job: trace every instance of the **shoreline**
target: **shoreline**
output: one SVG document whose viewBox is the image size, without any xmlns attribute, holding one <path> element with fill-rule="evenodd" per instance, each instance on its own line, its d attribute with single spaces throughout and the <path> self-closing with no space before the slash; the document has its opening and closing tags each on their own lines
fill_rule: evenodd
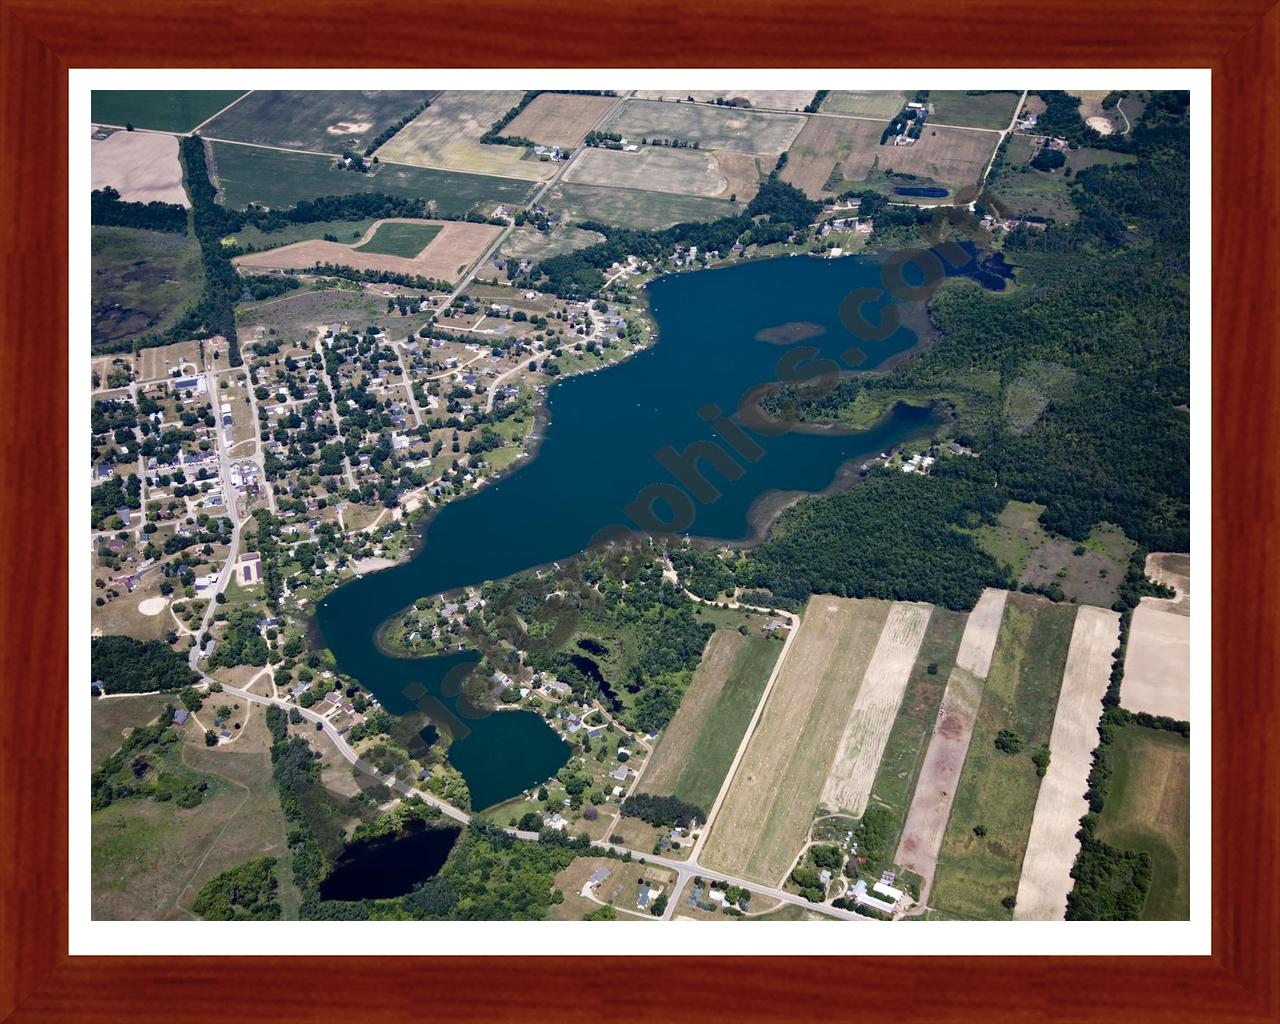
<svg viewBox="0 0 1280 1024">
<path fill-rule="evenodd" d="M 534 408 L 534 423 L 520 456 L 508 469 L 486 478 L 486 483 L 441 505 L 412 513 L 407 517 L 414 536 L 400 560 L 380 559 L 381 564 L 367 575 L 408 564 L 421 553 L 431 523 L 444 506 L 466 500 L 486 487 L 502 483 L 538 455 L 551 419 L 549 407 L 551 387 L 620 364 L 660 343 L 660 333 L 652 315 L 648 285 L 674 274 L 722 269 L 747 263 L 786 258 L 782 254 L 723 262 L 713 267 L 678 268 L 647 280 L 637 293 L 640 318 L 650 327 L 650 339 L 615 361 L 577 373 L 560 375 L 546 386 L 542 401 Z M 763 543 L 780 514 L 803 498 L 847 492 L 860 481 L 861 456 L 843 461 L 836 469 L 831 482 L 818 491 L 764 491 L 753 500 L 747 511 L 748 531 L 742 538 L 718 538 L 691 533 L 685 534 L 644 533 L 623 528 L 634 539 L 658 543 L 689 542 L 709 548 L 732 546 L 747 550 Z M 858 375 L 883 375 L 904 361 L 931 348 L 941 336 L 927 315 L 927 298 L 899 304 L 901 323 L 916 334 L 916 343 L 889 358 L 874 370 L 849 369 L 841 374 L 841 379 Z M 859 434 L 865 431 L 841 424 L 795 422 L 787 431 L 808 434 Z M 444 655 L 410 655 L 390 649 L 382 638 L 389 624 L 406 610 L 401 607 L 378 627 L 373 638 L 375 646 L 387 656 L 407 659 L 439 657 Z M 585 548 L 552 562 L 528 566 L 506 578 L 537 571 L 564 560 L 579 558 L 599 545 L 595 537 L 611 529 L 603 525 Z M 465 585 L 427 596 L 436 599 L 462 593 L 469 587 Z M 884 253 L 868 252 L 848 255 L 866 258 L 883 258 Z M 876 422 L 881 423 L 892 414 L 896 401 Z M 757 389 L 780 386 L 780 382 L 766 382 Z M 822 259 L 814 253 L 791 253 Z M 345 581 L 328 593 L 336 592 L 349 581 Z M 921 436 L 917 431 L 903 441 Z"/>
</svg>

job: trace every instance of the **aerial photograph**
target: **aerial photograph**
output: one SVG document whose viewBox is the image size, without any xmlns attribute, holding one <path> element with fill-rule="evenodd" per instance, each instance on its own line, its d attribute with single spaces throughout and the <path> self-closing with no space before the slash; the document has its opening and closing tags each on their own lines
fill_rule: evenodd
<svg viewBox="0 0 1280 1024">
<path fill-rule="evenodd" d="M 621 85 L 607 90 L 93 90 L 88 123 L 90 220 L 78 237 L 91 310 L 73 371 L 73 405 L 88 406 L 88 462 L 72 461 L 72 488 L 90 500 L 72 595 L 92 624 L 72 640 L 91 669 L 88 724 L 72 746 L 90 750 L 88 824 L 93 921 L 634 921 L 771 922 L 1184 921 L 1191 920 L 1191 95 L 1183 90 L 1005 90 L 633 90 Z"/>
</svg>

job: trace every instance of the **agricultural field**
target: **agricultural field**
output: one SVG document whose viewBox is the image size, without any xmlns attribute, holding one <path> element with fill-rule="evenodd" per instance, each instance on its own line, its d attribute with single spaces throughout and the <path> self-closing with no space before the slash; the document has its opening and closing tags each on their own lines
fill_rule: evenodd
<svg viewBox="0 0 1280 1024">
<path fill-rule="evenodd" d="M 908 146 L 879 145 L 885 124 L 852 118 L 811 117 L 794 142 L 781 177 L 814 198 L 836 194 L 857 187 L 872 187 L 891 193 L 896 184 L 935 185 L 956 191 L 976 185 L 998 140 L 997 134 L 928 125 L 920 139 Z M 890 175 L 908 175 L 912 178 L 894 178 Z"/>
<path fill-rule="evenodd" d="M 894 862 L 924 878 L 921 894 L 926 899 L 955 794 L 956 782 L 964 765 L 1008 597 L 1007 592 L 988 588 L 966 620 L 945 689 L 912 796 Z"/>
<path fill-rule="evenodd" d="M 635 100 L 627 100 L 603 128 L 621 134 L 629 141 L 658 138 L 698 144 L 700 149 L 727 150 L 775 157 L 788 149 L 805 124 L 805 117 L 796 115 L 758 113 L 742 108 Z"/>
<path fill-rule="evenodd" d="M 96 190 L 109 186 L 117 189 L 123 201 L 148 203 L 154 201 L 190 207 L 190 203 L 183 186 L 183 172 L 178 156 L 178 141 L 174 136 L 155 133 L 116 131 L 103 140 L 91 141 L 92 188 Z"/>
<path fill-rule="evenodd" d="M 739 202 L 749 202 L 758 188 L 761 172 L 757 159 L 741 153 L 659 147 L 645 147 L 636 152 L 602 149 L 589 149 L 582 152 L 564 176 L 565 181 L 589 185 L 612 186 L 699 196 L 729 198 L 732 194 Z"/>
<path fill-rule="evenodd" d="M 738 107 L 747 107 L 786 111 L 801 111 L 813 100 L 814 92 L 804 90 L 729 90 L 713 91 L 668 89 L 670 90 L 639 90 L 634 93 L 634 98 L 643 100 L 687 101 L 690 97 L 696 101 L 706 103 L 721 99 Z"/>
<path fill-rule="evenodd" d="M 727 772 L 783 645 L 759 636 L 744 637 L 735 630 L 719 629 L 713 634 L 676 715 L 663 734 L 641 780 L 638 790 L 659 795 L 673 795 L 708 811 L 718 795 Z"/>
<path fill-rule="evenodd" d="M 932 605 L 895 603 L 890 610 L 845 725 L 835 757 L 822 792 L 821 805 L 831 811 L 843 811 L 860 818 L 864 812 L 889 735 L 896 718 L 932 612 Z"/>
<path fill-rule="evenodd" d="M 517 90 L 467 90 L 444 92 L 424 111 L 376 152 L 381 162 L 507 176 L 530 180 L 542 180 L 554 173 L 557 164 L 534 158 L 531 149 L 514 146 L 482 144 L 479 140 L 501 116 L 518 104 L 523 94 Z"/>
<path fill-rule="evenodd" d="M 557 182 L 547 193 L 544 204 L 551 211 L 560 214 L 568 223 L 597 222 L 613 226 L 649 230 L 664 228 L 676 223 L 711 221 L 740 214 L 745 206 L 723 200 L 628 189 Z"/>
<path fill-rule="evenodd" d="M 1100 524 L 1082 543 L 1048 533 L 1039 522 L 1045 507 L 1034 503 L 1010 501 L 994 524 L 985 524 L 969 531 L 979 546 L 1009 570 L 1019 583 L 1042 587 L 1059 586 L 1066 599 L 1108 608 L 1115 600 L 1134 546 L 1119 528 L 1109 524 Z"/>
<path fill-rule="evenodd" d="M 1113 653 L 1119 641 L 1119 613 L 1087 606 L 1080 608 L 1076 616 L 1049 743 L 1051 759 L 1040 786 L 1017 893 L 1014 917 L 1018 920 L 1061 920 L 1065 917 L 1067 898 L 1074 883 L 1070 873 L 1081 844 L 1076 836 L 1081 818 L 1090 810 L 1085 796 L 1094 748 L 1098 742 L 1098 723 L 1111 672 Z"/>
<path fill-rule="evenodd" d="M 440 232 L 441 226 L 437 224 L 416 223 L 409 221 L 393 221 L 385 220 L 380 222 L 369 239 L 352 247 L 354 251 L 373 254 L 380 254 L 412 259 L 422 252 Z"/>
<path fill-rule="evenodd" d="M 539 144 L 570 149 L 578 148 L 585 136 L 617 101 L 615 97 L 553 93 L 543 93 L 533 99 L 527 107 L 503 129 L 503 134 L 512 137 L 530 139 Z"/>
<path fill-rule="evenodd" d="M 1175 588 L 1176 596 L 1171 599 L 1144 597 L 1133 612 L 1125 658 L 1125 672 L 1120 695 L 1121 705 L 1128 710 L 1166 716 L 1181 721 L 1190 721 L 1190 559 L 1186 554 L 1154 553 L 1148 556 L 1146 572 L 1149 576 Z"/>
<path fill-rule="evenodd" d="M 91 118 L 94 124 L 125 126 L 132 123 L 136 128 L 175 133 L 188 133 L 246 93 L 242 90 L 93 90 L 91 102 Z"/>
<path fill-rule="evenodd" d="M 1098 838 L 1121 849 L 1148 853 L 1152 863 L 1151 887 L 1140 915 L 1141 920 L 1185 920 L 1189 918 L 1190 830 L 1190 740 L 1180 735 L 1132 724 L 1116 729 L 1110 749 L 1112 774 L 1105 805 L 1098 818 Z"/>
<path fill-rule="evenodd" d="M 93 226 L 91 234 L 91 340 L 93 348 L 122 343 L 149 333 L 162 331 L 177 320 L 184 309 L 198 298 L 203 277 L 199 248 L 191 238 L 173 233 L 122 227 Z"/>
<path fill-rule="evenodd" d="M 1008 128 L 1021 95 L 1019 91 L 1005 91 L 978 93 L 962 91 L 934 90 L 929 93 L 929 102 L 933 109 L 932 120 L 941 124 L 1002 131 Z"/>
<path fill-rule="evenodd" d="M 377 192 L 423 199 L 435 203 L 437 212 L 449 215 L 462 215 L 486 203 L 512 203 L 523 206 L 530 187 L 528 182 L 490 175 L 470 174 L 380 163 L 372 173 L 364 174 L 340 169 L 336 160 L 326 156 L 215 142 L 211 144 L 215 179 L 226 207 L 239 210 L 251 202 L 281 209 L 320 195 L 343 195 Z"/>
<path fill-rule="evenodd" d="M 383 220 L 357 247 L 321 240 L 304 241 L 262 252 L 237 257 L 234 261 L 237 266 L 251 270 L 272 269 L 308 270 L 318 262 L 347 266 L 360 270 L 374 270 L 419 275 L 446 281 L 456 281 L 498 236 L 501 229 L 494 225 L 457 221 L 438 222 L 388 221 Z M 388 255 L 371 245 L 388 226 L 397 229 L 393 240 L 384 239 L 382 250 L 394 244 L 403 249 L 410 244 L 408 228 L 416 228 L 416 238 L 430 237 L 429 244 L 414 256 Z M 436 229 L 430 236 L 423 229 Z"/>
<path fill-rule="evenodd" d="M 191 904 L 203 883 L 216 874 L 256 856 L 272 856 L 285 862 L 279 866 L 282 903 L 298 900 L 287 869 L 286 824 L 271 773 L 269 740 L 260 709 L 244 710 L 243 726 L 235 742 L 211 748 L 204 746 L 203 731 L 190 721 L 174 754 L 178 770 L 204 777 L 210 785 L 200 805 L 189 809 L 177 807 L 174 801 L 122 800 L 92 814 L 93 917 L 106 920 L 192 919 Z"/>
<path fill-rule="evenodd" d="M 264 232 L 254 225 L 247 225 L 223 240 L 228 244 L 236 244 L 248 251 L 256 251 L 274 248 L 300 241 L 323 238 L 328 234 L 341 241 L 353 244 L 364 236 L 377 219 L 369 217 L 355 220 L 343 220 L 323 221 L 299 224 L 287 224 L 278 231 Z"/>
<path fill-rule="evenodd" d="M 514 229 L 503 242 L 500 251 L 502 256 L 519 260 L 535 261 L 579 250 L 605 240 L 602 234 L 562 224 L 558 224 L 548 232 L 542 232 L 531 226 L 525 225 Z"/>
<path fill-rule="evenodd" d="M 885 125 L 899 113 L 915 93 L 904 91 L 860 91 L 832 91 L 824 101 L 820 109 L 826 113 L 843 114 L 876 119 L 883 119 Z"/>
<path fill-rule="evenodd" d="M 890 608 L 888 602 L 819 596 L 811 597 L 791 649 L 710 832 L 702 859 L 709 867 L 774 885 L 785 876 L 804 842 L 863 677 L 874 652 Z"/>
<path fill-rule="evenodd" d="M 1008 919 L 1012 912 L 1001 901 L 1016 894 L 1040 784 L 1032 758 L 1049 743 L 1077 608 L 1019 594 L 1010 593 L 939 855 L 929 905 L 943 913 L 967 919 Z M 1007 751 L 996 744 L 1010 733 L 1017 735 L 1017 750 Z"/>
<path fill-rule="evenodd" d="M 909 676 L 905 691 L 882 754 L 870 794 L 870 801 L 894 814 L 897 835 L 889 845 L 895 846 L 901 831 L 948 680 L 952 671 L 967 619 L 967 614 L 934 606 Z"/>
<path fill-rule="evenodd" d="M 421 91 L 398 91 L 256 90 L 204 126 L 201 133 L 207 138 L 313 152 L 338 154 L 345 150 L 361 153 L 383 131 L 433 97 L 434 93 Z"/>
</svg>

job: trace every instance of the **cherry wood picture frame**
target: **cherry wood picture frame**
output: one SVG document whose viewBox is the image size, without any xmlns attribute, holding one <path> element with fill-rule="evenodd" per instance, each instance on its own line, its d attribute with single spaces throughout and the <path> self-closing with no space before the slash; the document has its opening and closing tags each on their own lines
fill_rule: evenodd
<svg viewBox="0 0 1280 1024">
<path fill-rule="evenodd" d="M 1280 205 L 1280 8 L 1267 0 L 1180 0 L 1124 4 L 955 0 L 864 7 L 825 0 L 724 5 L 587 3 L 581 0 L 471 4 L 210 0 L 0 0 L 2 282 L 0 356 L 0 983 L 0 1019 L 8 1021 L 210 1021 L 593 1020 L 613 1013 L 625 1019 L 983 1021 L 1280 1021 L 1277 760 L 1267 746 L 1277 729 L 1277 531 L 1280 358 L 1277 349 Z M 1213 872 L 1192 884 L 1213 886 L 1213 955 L 1201 957 L 954 957 L 726 959 L 646 955 L 577 957 L 362 958 L 353 940 L 316 975 L 288 957 L 71 957 L 67 951 L 67 701 L 67 588 L 67 172 L 68 69 L 78 67 L 457 67 L 479 65 L 511 67 L 1211 67 L 1213 122 L 1213 604 Z"/>
</svg>

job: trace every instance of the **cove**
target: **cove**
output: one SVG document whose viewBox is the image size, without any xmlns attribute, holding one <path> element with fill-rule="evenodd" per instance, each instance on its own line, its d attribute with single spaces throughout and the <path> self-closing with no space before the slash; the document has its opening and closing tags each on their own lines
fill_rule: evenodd
<svg viewBox="0 0 1280 1024">
<path fill-rule="evenodd" d="M 867 356 L 860 369 L 873 369 L 916 344 L 916 334 L 902 326 L 883 342 L 856 340 L 840 322 L 839 307 L 850 290 L 880 286 L 880 264 L 872 258 L 787 257 L 659 278 L 649 286 L 651 312 L 660 330 L 658 343 L 605 370 L 557 380 L 547 391 L 548 416 L 539 450 L 519 470 L 443 507 L 422 526 L 415 557 L 401 565 L 345 584 L 317 604 L 316 623 L 340 670 L 360 680 L 392 714 L 403 714 L 415 706 L 408 694 L 429 694 L 459 717 L 448 758 L 468 782 L 475 809 L 489 807 L 545 780 L 566 762 L 570 749 L 539 715 L 519 710 L 466 718 L 450 682 L 460 669 L 478 660 L 474 651 L 425 658 L 396 658 L 380 650 L 374 637 L 383 622 L 418 598 L 505 577 L 582 552 L 600 530 L 614 524 L 632 526 L 624 510 L 648 485 L 678 483 L 654 455 L 667 445 L 682 453 L 692 443 L 716 440 L 701 411 L 711 404 L 731 413 L 751 389 L 778 380 L 778 363 L 791 349 L 756 339 L 760 331 L 788 323 L 816 324 L 825 329 L 801 343 L 836 361 L 855 343 Z M 930 409 L 899 404 L 874 428 L 858 433 L 798 432 L 756 439 L 764 454 L 754 462 L 738 459 L 744 472 L 731 481 L 704 463 L 700 465 L 720 496 L 696 505 L 696 518 L 682 533 L 733 542 L 749 538 L 751 505 L 768 492 L 817 492 L 829 487 L 842 464 L 876 455 L 911 436 L 927 435 L 937 421 Z M 987 274 L 986 287 L 1003 287 L 1001 274 Z M 889 301 L 887 296 L 867 307 L 870 316 Z"/>
</svg>

